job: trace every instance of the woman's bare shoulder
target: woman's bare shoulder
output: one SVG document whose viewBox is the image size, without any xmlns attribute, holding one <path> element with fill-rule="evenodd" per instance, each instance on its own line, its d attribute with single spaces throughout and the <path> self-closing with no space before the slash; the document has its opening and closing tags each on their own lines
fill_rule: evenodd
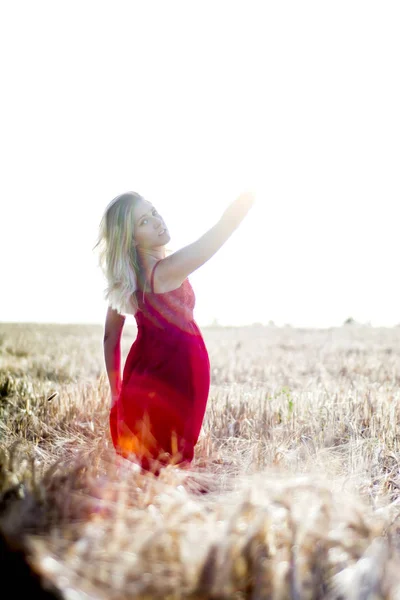
<svg viewBox="0 0 400 600">
<path fill-rule="evenodd" d="M 164 293 L 175 290 L 180 287 L 185 279 L 185 277 L 176 277 L 174 273 L 170 268 L 169 261 L 171 254 L 163 259 L 155 261 L 149 275 L 148 281 L 151 282 L 151 275 L 154 268 L 153 283 L 153 291 L 156 293 Z"/>
</svg>

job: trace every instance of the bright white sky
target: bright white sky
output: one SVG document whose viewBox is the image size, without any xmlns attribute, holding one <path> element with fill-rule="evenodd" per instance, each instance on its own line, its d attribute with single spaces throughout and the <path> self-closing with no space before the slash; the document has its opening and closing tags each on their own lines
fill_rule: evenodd
<svg viewBox="0 0 400 600">
<path fill-rule="evenodd" d="M 0 4 L 1 96 L 0 129 L 0 252 L 1 268 L 0 321 L 103 322 L 106 306 L 102 296 L 105 285 L 93 250 L 99 222 L 107 203 L 119 193 L 134 189 L 154 203 L 167 222 L 175 249 L 196 239 L 217 220 L 227 205 L 243 190 L 255 190 L 258 200 L 250 215 L 216 256 L 190 277 L 197 296 L 196 317 L 201 326 L 213 321 L 237 325 L 259 321 L 304 326 L 339 326 L 347 317 L 381 326 L 400 323 L 398 208 L 400 197 L 400 4 L 396 1 L 227 1 L 42 0 L 16 1 Z"/>
</svg>

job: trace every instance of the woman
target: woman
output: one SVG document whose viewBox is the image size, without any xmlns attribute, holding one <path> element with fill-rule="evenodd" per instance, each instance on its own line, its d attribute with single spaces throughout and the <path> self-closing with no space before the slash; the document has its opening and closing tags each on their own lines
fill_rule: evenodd
<svg viewBox="0 0 400 600">
<path fill-rule="evenodd" d="M 171 463 L 187 464 L 191 462 L 205 412 L 210 382 L 210 367 L 207 350 L 200 331 L 193 317 L 195 298 L 188 276 L 211 258 L 226 241 L 244 218 L 254 202 L 253 194 L 242 194 L 227 208 L 218 223 L 195 242 L 171 254 L 167 254 L 166 245 L 170 240 L 168 228 L 152 203 L 133 191 L 117 196 L 108 206 L 102 219 L 97 246 L 101 247 L 100 262 L 108 282 L 106 297 L 109 303 L 105 324 L 104 341 L 104 356 L 111 392 L 110 426 L 113 443 L 118 453 L 127 458 L 135 458 L 144 469 L 157 470 L 160 465 Z M 134 314 L 137 323 L 138 333 L 125 362 L 121 381 L 121 353 L 120 342 L 126 313 Z"/>
</svg>

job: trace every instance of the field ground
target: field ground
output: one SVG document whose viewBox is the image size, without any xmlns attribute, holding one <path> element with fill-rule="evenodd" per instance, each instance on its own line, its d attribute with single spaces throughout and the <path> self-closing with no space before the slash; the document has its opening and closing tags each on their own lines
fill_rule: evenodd
<svg viewBox="0 0 400 600">
<path fill-rule="evenodd" d="M 160 598 L 225 599 L 400 598 L 400 328 L 384 329 L 353 325 L 323 330 L 302 330 L 289 327 L 203 328 L 212 368 L 212 383 L 204 426 L 191 470 L 168 467 L 157 477 L 141 474 L 135 464 L 118 458 L 111 447 L 108 430 L 109 389 L 103 360 L 101 326 L 13 324 L 1 323 L 0 330 L 0 553 L 3 581 L 11 580 L 16 597 L 26 583 L 21 575 L 15 579 L 9 547 L 20 548 L 22 563 L 30 569 L 30 585 L 39 585 L 43 598 L 91 599 Z M 132 324 L 124 332 L 122 348 L 124 358 L 137 332 Z"/>
</svg>

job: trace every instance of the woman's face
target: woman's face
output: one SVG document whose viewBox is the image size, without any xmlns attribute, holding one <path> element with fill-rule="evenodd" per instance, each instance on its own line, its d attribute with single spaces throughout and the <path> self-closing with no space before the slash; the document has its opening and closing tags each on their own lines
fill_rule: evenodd
<svg viewBox="0 0 400 600">
<path fill-rule="evenodd" d="M 135 245 L 140 248 L 144 248 L 148 249 L 163 246 L 170 241 L 170 235 L 162 218 L 151 203 L 144 199 L 140 199 L 135 205 L 133 210 L 134 222 L 134 237 Z"/>
</svg>

